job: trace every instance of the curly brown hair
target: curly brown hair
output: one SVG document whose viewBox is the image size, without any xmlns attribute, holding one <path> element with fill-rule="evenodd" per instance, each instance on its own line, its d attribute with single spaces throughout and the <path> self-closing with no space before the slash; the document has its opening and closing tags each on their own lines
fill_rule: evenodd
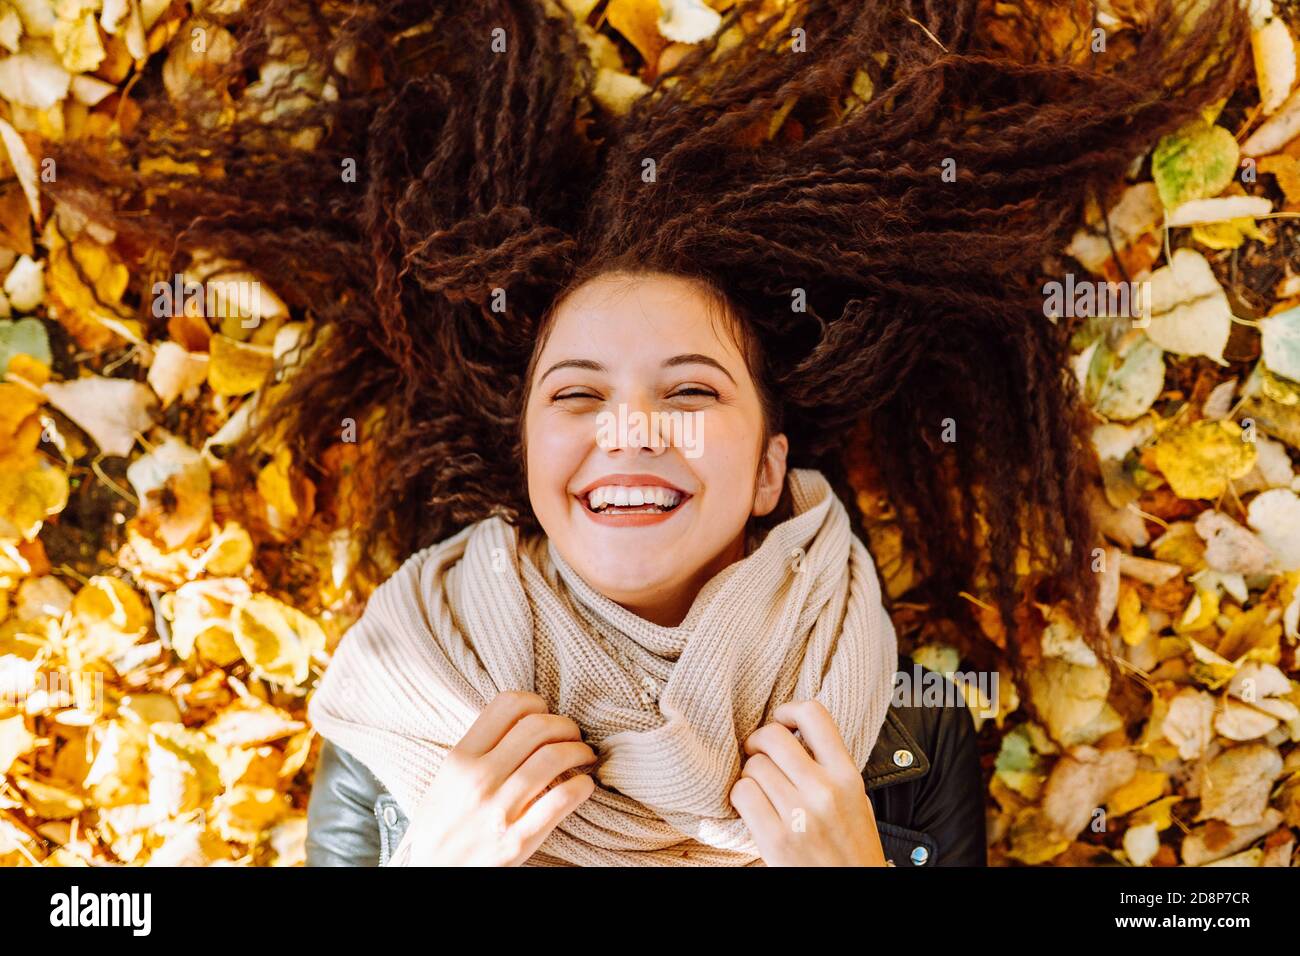
<svg viewBox="0 0 1300 956">
<path fill-rule="evenodd" d="M 849 434 L 859 426 L 939 612 L 963 616 L 970 608 L 956 595 L 984 574 L 1008 628 L 1021 598 L 1016 553 L 1032 543 L 1056 597 L 1072 603 L 1089 644 L 1111 662 L 1094 610 L 1097 592 L 1079 405 L 1066 365 L 1069 324 L 1043 318 L 1043 260 L 1060 252 L 1085 206 L 1157 139 L 1230 91 L 1243 69 L 1248 23 L 1239 3 L 1159 3 L 1144 30 L 1097 56 L 1077 45 L 1013 59 L 986 37 L 977 0 L 792 0 L 778 16 L 761 0 L 739 2 L 716 35 L 661 75 L 623 118 L 591 108 L 595 73 L 578 27 L 564 8 L 531 0 L 256 0 L 230 29 L 236 44 L 212 84 L 234 104 L 216 121 L 195 102 L 167 97 L 157 76 L 145 78 L 142 119 L 117 153 L 69 149 L 60 157 L 60 198 L 116 228 L 120 244 L 143 250 L 167 239 L 174 262 L 202 250 L 250 263 L 321 331 L 279 403 L 265 410 L 260 434 L 282 434 L 309 468 L 339 441 L 341 421 L 383 412 L 368 433 L 370 492 L 353 515 L 357 532 L 404 555 L 493 512 L 535 529 L 519 461 L 519 420 L 534 348 L 559 296 L 585 279 L 617 267 L 694 276 L 723 295 L 791 447 L 789 466 L 822 468 L 850 509 L 857 509 L 843 461 Z M 274 57 L 294 65 L 255 109 L 243 104 L 260 64 Z M 236 469 L 250 467 L 257 436 L 230 459 Z M 874 91 L 853 103 L 845 97 L 865 72 Z M 302 103 L 301 76 L 329 91 Z"/>
</svg>

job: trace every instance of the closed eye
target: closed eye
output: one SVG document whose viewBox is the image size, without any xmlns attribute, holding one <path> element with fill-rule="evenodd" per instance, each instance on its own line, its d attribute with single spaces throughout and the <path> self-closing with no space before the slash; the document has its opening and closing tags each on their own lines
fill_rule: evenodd
<svg viewBox="0 0 1300 956">
<path fill-rule="evenodd" d="M 691 412 L 703 410 L 720 400 L 719 393 L 710 388 L 699 386 L 692 386 L 683 388 L 668 395 L 665 400 L 678 410 Z"/>
<path fill-rule="evenodd" d="M 558 401 L 573 399 L 593 399 L 598 400 L 599 396 L 586 393 L 568 393 L 566 394 L 556 395 L 553 400 Z"/>
</svg>

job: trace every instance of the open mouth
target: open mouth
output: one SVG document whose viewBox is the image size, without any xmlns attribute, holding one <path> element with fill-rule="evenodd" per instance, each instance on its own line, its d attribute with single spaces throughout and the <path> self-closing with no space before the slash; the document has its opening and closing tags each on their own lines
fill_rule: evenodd
<svg viewBox="0 0 1300 956">
<path fill-rule="evenodd" d="M 577 496 L 590 513 L 602 515 L 658 515 L 671 513 L 679 508 L 692 496 L 686 493 L 660 486 L 619 486 L 599 486 L 588 493 Z"/>
</svg>

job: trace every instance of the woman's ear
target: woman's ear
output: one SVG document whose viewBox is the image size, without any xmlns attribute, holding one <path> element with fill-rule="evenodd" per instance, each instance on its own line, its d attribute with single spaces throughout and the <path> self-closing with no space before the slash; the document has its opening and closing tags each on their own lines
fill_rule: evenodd
<svg viewBox="0 0 1300 956">
<path fill-rule="evenodd" d="M 788 439 L 781 433 L 770 438 L 759 471 L 752 514 L 757 517 L 767 515 L 778 505 L 784 485 L 788 447 Z"/>
</svg>

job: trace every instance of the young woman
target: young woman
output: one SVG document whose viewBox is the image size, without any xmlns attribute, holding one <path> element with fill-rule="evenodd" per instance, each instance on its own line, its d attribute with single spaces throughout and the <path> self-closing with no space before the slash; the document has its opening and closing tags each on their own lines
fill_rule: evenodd
<svg viewBox="0 0 1300 956">
<path fill-rule="evenodd" d="M 1093 22 L 1061 41 L 1060 21 L 1037 56 L 1009 57 L 993 45 L 972 0 L 740 3 L 716 34 L 674 63 L 662 56 L 652 89 L 619 120 L 591 107 L 602 46 L 562 8 L 535 0 L 376 0 L 337 7 L 276 0 L 255 6 L 203 90 L 149 105 L 124 157 L 66 156 L 58 167 L 65 200 L 145 248 L 170 233 L 177 257 L 203 252 L 254 263 L 322 332 L 258 428 L 291 442 L 297 461 L 319 462 L 349 421 L 364 423 L 364 498 L 348 502 L 367 551 L 406 557 L 341 642 L 308 712 L 324 738 L 310 813 L 309 863 L 944 865 L 984 863 L 982 782 L 965 706 L 911 707 L 890 698 L 897 648 L 844 464 L 847 443 L 864 442 L 920 564 L 936 614 L 966 615 L 958 592 L 979 581 L 992 593 L 1015 667 L 1023 673 L 1020 557 L 1029 557 L 1039 599 L 1066 601 L 1101 659 L 1111 662 L 1093 610 L 1096 592 L 1075 397 L 1064 364 L 1069 328 L 1043 319 L 1040 272 L 1078 224 L 1086 198 L 1117 179 L 1153 141 L 1223 94 L 1235 79 L 1246 19 L 1236 4 L 1161 3 L 1143 30 L 1098 45 Z M 247 474 L 259 448 L 252 442 L 231 463 Z M 116 215 L 90 203 L 89 195 L 116 196 Z"/>
</svg>

